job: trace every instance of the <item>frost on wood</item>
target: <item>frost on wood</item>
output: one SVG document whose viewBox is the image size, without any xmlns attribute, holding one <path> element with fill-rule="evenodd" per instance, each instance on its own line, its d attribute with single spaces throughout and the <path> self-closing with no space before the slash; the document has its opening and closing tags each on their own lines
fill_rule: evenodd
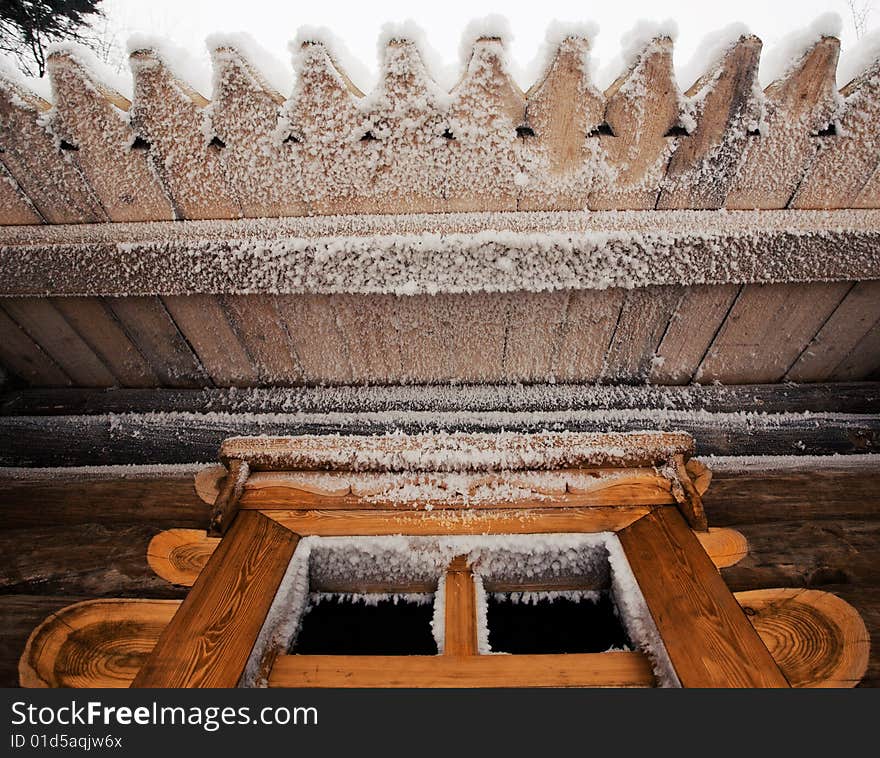
<svg viewBox="0 0 880 758">
<path fill-rule="evenodd" d="M 798 188 L 796 208 L 876 207 L 880 193 L 876 138 L 876 39 L 850 55 L 863 78 L 844 87 L 844 110 L 828 114 L 834 102 L 834 24 L 825 18 L 783 45 L 761 73 L 777 76 L 767 93 L 766 114 L 758 76 L 759 41 L 738 26 L 728 28 L 696 57 L 694 65 L 676 79 L 672 69 L 672 25 L 640 25 L 625 44 L 622 72 L 603 95 L 597 89 L 588 58 L 592 29 L 561 25 L 551 29 L 537 78 L 525 96 L 511 74 L 505 31 L 494 21 L 475 25 L 466 36 L 462 76 L 450 90 L 425 63 L 426 44 L 410 23 L 383 31 L 380 80 L 364 95 L 350 80 L 351 65 L 328 47 L 326 33 L 302 31 L 295 52 L 296 84 L 242 35 L 212 36 L 213 102 L 208 102 L 210 83 L 163 41 L 136 36 L 130 43 L 134 87 L 133 106 L 128 109 L 126 88 L 74 45 L 59 46 L 49 58 L 56 90 L 54 108 L 17 77 L 3 75 L 2 162 L 39 213 L 31 215 L 13 192 L 0 187 L 0 224 L 61 223 L 170 218 L 169 201 L 176 217 L 193 219 L 416 212 L 586 209 L 721 208 L 730 193 L 729 208 L 784 207 L 784 196 Z M 131 184 L 144 189 L 132 203 Z M 698 80 L 682 99 L 679 84 L 689 85 Z"/>
<path fill-rule="evenodd" d="M 490 210 L 516 210 L 518 188 L 522 183 L 518 154 L 519 140 L 517 132 L 525 113 L 525 97 L 511 76 L 501 39 L 483 37 L 475 43 L 465 75 L 451 94 L 449 110 L 449 168 L 443 184 L 449 211 Z"/>
<path fill-rule="evenodd" d="M 661 209 L 684 208 L 719 208 L 723 205 L 749 133 L 759 129 L 761 122 L 761 94 L 758 84 L 758 66 L 761 43 L 755 36 L 742 36 L 725 52 L 724 56 L 685 93 L 687 100 L 682 122 L 689 134 L 680 140 L 670 160 L 657 208 Z"/>
<path fill-rule="evenodd" d="M 4 68 L 0 68 L 0 160 L 41 216 L 50 223 L 62 224 L 98 222 L 108 220 L 106 214 L 87 183 L 75 155 L 75 150 L 68 149 L 44 126 L 52 110 L 50 104 L 18 83 Z M 22 210 L 19 204 L 17 213 Z"/>
<path fill-rule="evenodd" d="M 841 91 L 843 103 L 836 121 L 836 136 L 824 141 L 814 161 L 791 201 L 791 207 L 798 208 L 880 208 L 880 195 L 877 182 L 872 180 L 880 163 L 880 61 L 874 60 L 868 69 Z"/>
<path fill-rule="evenodd" d="M 590 602 L 597 592 L 609 592 L 631 642 L 650 658 L 660 686 L 677 686 L 678 682 L 652 618 L 615 535 L 608 533 L 590 534 L 505 535 L 460 537 L 306 537 L 299 543 L 262 628 L 241 681 L 241 686 L 265 686 L 275 656 L 289 649 L 295 641 L 302 619 L 310 604 L 330 599 L 313 588 L 325 586 L 388 586 L 388 592 L 379 589 L 382 598 L 395 597 L 395 586 L 425 585 L 436 588 L 432 593 L 404 594 L 402 598 L 434 603 L 432 632 L 442 655 L 445 632 L 445 570 L 454 557 L 464 555 L 474 573 L 477 598 L 478 651 L 490 655 L 485 600 L 485 584 L 532 584 L 570 578 L 591 585 L 589 590 L 566 595 Z M 368 594 L 356 593 L 343 596 L 365 602 L 374 602 Z M 518 593 L 517 601 L 532 602 L 534 595 Z"/>
<path fill-rule="evenodd" d="M 149 168 L 146 150 L 136 144 L 136 137 L 129 123 L 130 101 L 95 78 L 87 64 L 82 61 L 78 48 L 69 48 L 64 51 L 56 51 L 49 56 L 47 66 L 54 92 L 55 106 L 50 113 L 48 126 L 54 134 L 76 148 L 78 162 L 84 177 L 97 196 L 111 221 L 148 221 L 173 219 L 172 208 L 158 180 Z"/>
<path fill-rule="evenodd" d="M 0 233 L 0 295 L 119 295 L 232 293 L 243 294 L 424 294 L 632 288 L 664 284 L 716 284 L 859 280 L 880 277 L 877 212 L 848 210 L 832 212 L 673 212 L 617 211 L 576 213 L 427 214 L 406 216 L 362 216 L 226 222 L 123 225 L 5 227 Z"/>
<path fill-rule="evenodd" d="M 291 134 L 280 134 L 279 114 L 285 101 L 283 95 L 272 88 L 250 59 L 229 41 L 223 41 L 223 45 L 211 50 L 214 69 L 213 100 L 209 108 L 212 138 L 219 141 L 215 143 L 230 191 L 238 199 L 244 217 L 304 216 L 308 209 L 303 187 L 301 147 Z"/>
<path fill-rule="evenodd" d="M 305 435 L 294 437 L 229 437 L 221 445 L 221 459 L 226 463 L 232 460 L 245 460 L 252 470 L 404 471 L 486 471 L 547 470 L 565 468 L 631 466 L 663 464 L 679 454 L 689 458 L 693 451 L 693 438 L 683 432 L 641 432 L 619 433 L 551 432 L 528 434 L 505 432 L 491 434 L 438 432 L 434 434 L 390 434 L 369 436 Z"/>
<path fill-rule="evenodd" d="M 152 169 L 169 192 L 177 217 L 187 219 L 237 218 L 242 214 L 225 180 L 219 152 L 221 148 L 210 132 L 206 98 L 176 76 L 159 49 L 148 48 L 133 51 L 130 62 L 134 73 L 134 99 L 131 111 L 131 121 L 137 133 L 149 146 L 148 154 Z"/>
<path fill-rule="evenodd" d="M 823 37 L 804 52 L 799 61 L 765 89 L 764 128 L 762 132 L 747 139 L 741 162 L 737 170 L 733 186 L 726 202 L 727 208 L 785 208 L 800 184 L 808 167 L 813 161 L 824 139 L 818 135 L 829 130 L 837 113 L 839 100 L 835 87 L 835 70 L 839 52 L 839 41 L 832 37 Z"/>
<path fill-rule="evenodd" d="M 526 125 L 534 133 L 523 138 L 521 151 L 524 176 L 520 181 L 523 189 L 518 208 L 522 210 L 553 208 L 563 210 L 585 208 L 594 184 L 611 184 L 611 177 L 604 163 L 596 132 L 603 119 L 604 99 L 590 81 L 589 43 L 586 39 L 570 36 L 561 41 L 546 71 L 544 78 L 527 93 Z"/>
<path fill-rule="evenodd" d="M 589 207 L 599 209 L 630 208 L 653 209 L 657 202 L 659 188 L 666 172 L 666 167 L 679 139 L 670 135 L 673 128 L 678 126 L 683 104 L 674 76 L 672 56 L 672 40 L 668 37 L 657 37 L 636 54 L 628 70 L 622 73 L 605 92 L 607 104 L 604 118 L 607 130 L 599 139 L 607 164 L 614 173 L 591 194 Z"/>
</svg>

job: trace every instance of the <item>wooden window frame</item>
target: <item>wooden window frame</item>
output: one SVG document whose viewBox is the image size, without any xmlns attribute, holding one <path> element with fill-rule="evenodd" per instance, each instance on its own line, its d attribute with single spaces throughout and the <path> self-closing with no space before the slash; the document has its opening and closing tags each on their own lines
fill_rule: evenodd
<svg viewBox="0 0 880 758">
<path fill-rule="evenodd" d="M 213 522 L 225 535 L 133 683 L 134 687 L 235 687 L 238 683 L 298 542 L 305 536 L 464 535 L 579 533 L 615 532 L 659 633 L 678 680 L 684 687 L 789 687 L 788 683 L 692 530 L 705 524 L 701 501 L 681 454 L 672 456 L 662 470 L 637 459 L 604 490 L 573 498 L 569 492 L 530 503 L 494 503 L 466 510 L 454 499 L 434 504 L 435 510 L 390 508 L 389 504 L 344 493 L 306 492 L 301 474 L 246 486 L 253 470 L 266 469 L 257 456 L 227 459 L 229 474 L 216 499 Z M 268 686 L 385 687 L 651 686 L 655 681 L 647 657 L 637 652 L 611 652 L 587 654 L 498 656 L 477 654 L 473 575 L 459 560 L 447 570 L 445 653 L 434 656 L 327 656 L 277 655 L 268 673 Z M 597 469 L 578 469 L 580 475 L 590 475 Z M 309 470 L 311 479 L 325 472 Z"/>
</svg>

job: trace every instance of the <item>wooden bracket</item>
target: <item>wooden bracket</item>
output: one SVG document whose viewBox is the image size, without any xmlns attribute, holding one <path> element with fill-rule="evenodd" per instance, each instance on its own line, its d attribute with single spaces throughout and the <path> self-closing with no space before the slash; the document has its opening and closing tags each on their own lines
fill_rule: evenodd
<svg viewBox="0 0 880 758">
<path fill-rule="evenodd" d="M 250 473 L 249 464 L 245 461 L 235 459 L 229 461 L 228 470 L 215 500 L 208 532 L 208 536 L 220 536 L 224 535 L 235 518 L 239 508 L 239 502 L 244 489 L 244 485 Z"/>
<path fill-rule="evenodd" d="M 708 532 L 708 525 L 700 494 L 692 481 L 683 456 L 675 455 L 672 462 L 674 474 L 672 478 L 672 492 L 680 511 L 692 529 L 701 532 Z"/>
</svg>

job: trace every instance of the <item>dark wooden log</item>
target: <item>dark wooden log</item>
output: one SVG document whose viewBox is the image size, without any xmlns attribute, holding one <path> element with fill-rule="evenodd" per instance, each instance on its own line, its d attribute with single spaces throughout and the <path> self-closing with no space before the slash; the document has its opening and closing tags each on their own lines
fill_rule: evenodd
<svg viewBox="0 0 880 758">
<path fill-rule="evenodd" d="M 19 687 L 18 664 L 28 638 L 33 630 L 49 615 L 70 604 L 87 598 L 79 596 L 53 596 L 0 594 L 0 617 L 4 621 L 0 626 L 0 687 Z"/>
<path fill-rule="evenodd" d="M 818 465 L 815 459 L 806 461 L 802 467 L 767 470 L 759 460 L 745 466 L 739 471 L 714 471 L 710 487 L 702 498 L 711 526 L 739 528 L 743 524 L 772 523 L 789 520 L 805 521 L 824 518 L 853 519 L 876 518 L 880 510 L 880 457 L 866 459 L 861 456 L 848 466 L 845 460 L 835 459 Z M 712 467 L 711 459 L 706 463 Z"/>
<path fill-rule="evenodd" d="M 0 468 L 0 484 L 2 491 L 0 498 L 0 528 L 7 529 L 76 524 L 129 524 L 135 518 L 156 528 L 180 527 L 207 528 L 211 508 L 199 498 L 194 489 L 195 466 L 191 471 L 164 475 L 158 470 L 150 474 L 131 475 L 122 470 L 94 473 L 66 472 L 58 470 L 29 472 L 27 476 L 11 475 Z"/>
<path fill-rule="evenodd" d="M 157 412 L 228 413 L 302 413 L 306 414 L 405 411 L 451 412 L 460 410 L 522 412 L 609 409 L 707 410 L 712 412 L 813 413 L 836 413 L 859 414 L 880 412 L 880 382 L 846 382 L 831 384 L 809 384 L 672 386 L 536 385 L 377 386 L 304 387 L 244 389 L 29 389 L 11 392 L 0 398 L 0 416 L 51 416 Z"/>
<path fill-rule="evenodd" d="M 429 417 L 389 413 L 371 416 L 331 414 L 307 416 L 298 415 L 188 414 L 97 416 L 8 416 L 0 418 L 0 466 L 74 466 L 122 464 L 174 463 L 216 460 L 221 441 L 230 436 L 275 436 L 309 434 L 385 434 L 392 431 L 411 433 L 441 430 L 471 432 L 508 430 L 521 432 L 554 431 L 602 432 L 640 431 L 648 428 L 659 431 L 675 430 L 689 432 L 697 441 L 697 455 L 817 455 L 862 453 L 877 450 L 880 443 L 880 415 L 829 414 L 820 419 L 805 415 L 657 414 L 647 411 L 578 416 L 565 411 L 557 415 L 511 414 L 463 417 L 459 414 L 433 414 Z"/>
<path fill-rule="evenodd" d="M 39 527 L 0 530 L 0 553 L 5 557 L 0 566 L 0 593 L 60 595 L 80 595 L 94 597 L 165 598 L 182 598 L 186 593 L 185 589 L 174 585 L 156 575 L 147 563 L 147 549 L 150 539 L 161 529 L 145 521 L 123 525 L 80 524 L 68 525 L 47 524 Z"/>
</svg>

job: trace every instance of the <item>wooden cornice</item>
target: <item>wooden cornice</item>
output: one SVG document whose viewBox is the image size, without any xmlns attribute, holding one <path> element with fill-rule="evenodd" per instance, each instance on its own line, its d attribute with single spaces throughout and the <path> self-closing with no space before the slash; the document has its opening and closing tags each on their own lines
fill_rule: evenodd
<svg viewBox="0 0 880 758">
<path fill-rule="evenodd" d="M 573 34 L 561 41 L 542 78 L 524 94 L 510 76 L 501 39 L 477 39 L 461 81 L 448 93 L 435 83 L 412 39 L 391 39 L 376 90 L 361 94 L 321 42 L 310 39 L 297 56 L 298 80 L 293 92 L 275 92 L 246 52 L 226 42 L 212 52 L 215 85 L 213 93 L 199 93 L 179 76 L 160 49 L 139 49 L 130 56 L 135 86 L 131 102 L 110 88 L 73 48 L 53 53 L 47 62 L 56 100 L 49 104 L 3 74 L 0 79 L 0 224 L 82 224 L 156 220 L 533 210 L 783 208 L 880 208 L 877 60 L 838 93 L 834 81 L 840 42 L 831 37 L 817 38 L 762 95 L 756 83 L 762 42 L 752 35 L 739 38 L 693 83 L 676 81 L 672 66 L 672 41 L 663 35 L 649 42 L 605 93 L 596 90 L 585 62 L 590 42 Z"/>
</svg>

